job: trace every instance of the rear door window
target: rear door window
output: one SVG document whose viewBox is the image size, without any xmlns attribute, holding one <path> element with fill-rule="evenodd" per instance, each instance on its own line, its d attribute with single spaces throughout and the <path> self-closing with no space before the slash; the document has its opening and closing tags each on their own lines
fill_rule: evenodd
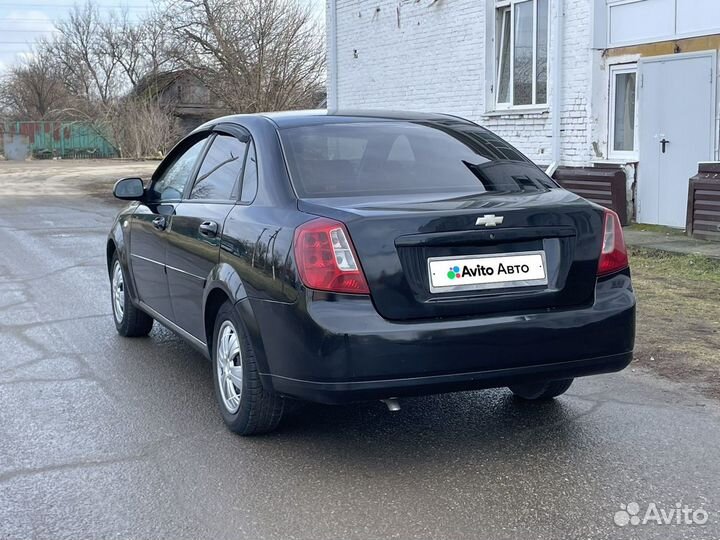
<svg viewBox="0 0 720 540">
<path fill-rule="evenodd" d="M 252 203 L 257 193 L 258 187 L 258 175 L 257 158 L 254 144 L 251 140 L 248 150 L 243 175 L 240 201 L 247 204 Z"/>
<path fill-rule="evenodd" d="M 191 199 L 216 200 L 236 200 L 239 188 L 239 184 L 246 152 L 247 144 L 230 135 L 218 134 L 213 140 L 200 168 L 189 197 Z"/>
<path fill-rule="evenodd" d="M 547 176 L 521 154 L 500 138 L 482 128 L 468 124 L 457 124 L 453 127 L 435 122 L 429 123 L 404 121 L 376 121 L 320 124 L 282 129 L 280 133 L 292 181 L 299 197 L 367 196 L 389 194 L 433 192 L 542 191 L 556 186 Z"/>
</svg>

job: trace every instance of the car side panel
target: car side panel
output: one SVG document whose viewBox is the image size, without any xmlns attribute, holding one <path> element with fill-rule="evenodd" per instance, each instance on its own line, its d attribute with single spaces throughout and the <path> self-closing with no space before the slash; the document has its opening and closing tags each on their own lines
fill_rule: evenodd
<svg viewBox="0 0 720 540">
<path fill-rule="evenodd" d="M 263 339 L 282 339 L 282 330 L 276 327 L 272 320 L 260 321 L 256 318 L 252 305 L 254 296 L 286 305 L 296 302 L 298 297 L 298 284 L 291 250 L 295 226 L 309 218 L 297 210 L 297 202 L 288 177 L 275 125 L 266 119 L 258 117 L 244 117 L 241 126 L 249 132 L 254 143 L 257 160 L 258 186 L 257 193 L 252 201 L 243 201 L 234 206 L 225 219 L 220 244 L 218 263 L 208 276 L 203 297 L 203 313 L 212 290 L 222 290 L 235 305 L 236 312 L 244 322 L 254 349 L 259 366 L 264 373 L 271 372 L 265 352 Z M 261 334 L 260 327 L 267 328 L 266 335 Z M 271 387 L 272 382 L 268 378 L 264 383 Z"/>
<path fill-rule="evenodd" d="M 289 209 L 236 205 L 230 213 L 225 222 L 220 252 L 220 262 L 232 266 L 241 280 L 248 296 L 286 303 L 296 302 L 297 296 L 297 278 L 291 250 L 295 226 L 308 219 L 303 214 Z"/>
<path fill-rule="evenodd" d="M 232 208 L 232 204 L 216 203 L 206 203 L 194 201 L 183 201 L 178 205 L 167 233 L 167 255 L 166 260 L 168 285 L 175 318 L 174 322 L 194 336 L 202 340 L 206 339 L 203 312 L 203 293 L 207 283 L 207 277 L 217 264 L 221 240 L 221 236 L 209 237 L 202 234 L 199 228 L 204 221 L 214 221 L 221 231 L 226 217 Z"/>
<path fill-rule="evenodd" d="M 156 219 L 163 218 L 168 221 L 174 212 L 176 203 L 169 202 L 161 204 L 140 204 L 130 219 L 129 268 L 133 276 L 138 299 L 168 319 L 173 320 L 173 314 L 165 267 L 167 244 L 167 230 L 157 230 L 153 224 Z"/>
<path fill-rule="evenodd" d="M 294 209 L 274 209 L 269 207 L 236 205 L 226 218 L 220 248 L 219 263 L 210 274 L 205 293 L 205 302 L 213 289 L 220 288 L 234 303 L 238 314 L 243 321 L 254 350 L 258 364 L 263 373 L 273 373 L 273 368 L 265 352 L 265 341 L 270 340 L 282 340 L 286 330 L 277 326 L 272 318 L 257 319 L 254 308 L 255 300 L 260 298 L 265 302 L 281 305 L 292 305 L 297 302 L 298 293 L 296 272 L 291 252 L 295 226 L 308 218 Z M 268 379 L 263 382 L 271 387 L 272 382 Z"/>
<path fill-rule="evenodd" d="M 208 299 L 211 293 L 217 289 L 221 290 L 230 300 L 234 304 L 247 298 L 247 292 L 241 279 L 234 267 L 226 262 L 219 262 L 212 270 L 208 276 L 202 299 L 203 314 L 206 308 Z"/>
</svg>

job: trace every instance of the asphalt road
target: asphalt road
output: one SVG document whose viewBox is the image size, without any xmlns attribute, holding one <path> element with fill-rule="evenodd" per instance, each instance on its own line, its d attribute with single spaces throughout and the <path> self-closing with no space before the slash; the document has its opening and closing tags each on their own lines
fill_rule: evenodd
<svg viewBox="0 0 720 540">
<path fill-rule="evenodd" d="M 403 400 L 401 412 L 389 413 L 381 403 L 336 407 L 307 405 L 288 418 L 276 434 L 244 439 L 227 432 L 215 407 L 209 364 L 179 338 L 157 325 L 148 339 L 122 339 L 113 328 L 104 255 L 105 238 L 118 204 L 86 193 L 101 193 L 109 178 L 149 170 L 144 164 L 0 164 L 0 538 L 301 538 L 305 539 L 374 538 L 720 538 L 720 407 L 686 387 L 638 370 L 577 381 L 568 394 L 550 404 L 518 404 L 505 389 Z M 638 502 L 641 518 L 650 502 L 669 512 L 678 502 L 709 513 L 706 525 L 614 525 L 613 515 L 630 502 Z"/>
</svg>

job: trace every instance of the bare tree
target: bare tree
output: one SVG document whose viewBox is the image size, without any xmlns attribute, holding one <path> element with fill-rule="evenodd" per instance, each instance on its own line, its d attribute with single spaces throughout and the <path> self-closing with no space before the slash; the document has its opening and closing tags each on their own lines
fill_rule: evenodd
<svg viewBox="0 0 720 540">
<path fill-rule="evenodd" d="M 143 38 L 143 29 L 141 25 L 132 23 L 129 19 L 127 10 L 119 13 L 111 12 L 109 17 L 99 23 L 99 34 L 96 44 L 98 54 L 114 60 L 121 71 L 117 76 L 124 76 L 129 84 L 134 86 L 142 76 L 144 67 L 142 42 Z"/>
<path fill-rule="evenodd" d="M 309 7 L 302 5 L 296 0 L 170 0 L 168 10 L 174 36 L 173 51 L 176 61 L 193 72 L 230 108 L 239 112 L 251 112 L 310 107 L 324 84 L 325 60 L 323 34 Z"/>
<path fill-rule="evenodd" d="M 38 84 L 54 82 L 53 95 L 63 95 L 65 100 L 52 104 L 51 110 L 55 111 L 58 118 L 82 121 L 114 145 L 121 156 L 142 157 L 161 155 L 176 141 L 180 134 L 177 127 L 177 122 L 168 109 L 147 97 L 131 97 L 132 90 L 146 73 L 156 72 L 167 65 L 165 50 L 166 33 L 157 17 L 138 22 L 131 21 L 126 11 L 112 12 L 103 17 L 97 6 L 88 0 L 82 7 L 75 5 L 67 18 L 55 23 L 59 33 L 50 40 L 40 41 L 37 46 L 38 54 L 33 58 L 32 69 L 17 70 L 10 88 L 6 83 L 2 96 L 14 96 L 16 101 L 30 92 L 19 93 L 16 89 L 24 84 L 19 75 L 35 74 Z M 23 118 L 32 117 L 20 103 L 12 103 L 7 107 Z"/>
<path fill-rule="evenodd" d="M 7 73 L 0 84 L 0 102 L 8 115 L 17 118 L 38 120 L 55 119 L 61 110 L 67 107 L 70 100 L 64 81 L 50 54 L 46 49 L 39 47 L 37 51 Z"/>
<path fill-rule="evenodd" d="M 178 65 L 171 53 L 172 33 L 168 31 L 169 24 L 167 14 L 157 9 L 154 13 L 142 21 L 141 47 L 142 55 L 142 75 L 153 75 L 161 72 L 176 69 Z"/>
<path fill-rule="evenodd" d="M 163 15 L 156 13 L 139 22 L 130 20 L 127 10 L 120 12 L 111 12 L 109 17 L 100 22 L 101 35 L 96 45 L 98 49 L 97 54 L 106 56 L 116 60 L 122 72 L 120 86 L 125 91 L 129 85 L 134 88 L 143 77 L 154 75 L 164 70 L 171 70 L 174 66 L 172 58 L 168 55 L 169 45 L 169 37 Z"/>
<path fill-rule="evenodd" d="M 92 0 L 81 6 L 76 5 L 65 18 L 56 23 L 57 33 L 52 37 L 36 42 L 36 53 L 24 63 L 12 69 L 0 84 L 0 112 L 17 118 L 80 120 L 108 138 L 121 155 L 136 157 L 163 154 L 179 138 L 178 122 L 173 116 L 173 97 L 165 94 L 166 82 L 175 76 L 202 83 L 198 95 L 210 94 L 207 107 L 245 112 L 313 107 L 324 86 L 325 60 L 322 29 L 303 0 L 167 0 L 149 17 L 137 22 L 124 11 L 114 11 L 104 15 Z"/>
<path fill-rule="evenodd" d="M 107 104 L 122 91 L 123 67 L 118 53 L 124 54 L 126 50 L 114 51 L 113 46 L 106 41 L 108 36 L 97 6 L 89 1 L 81 7 L 76 5 L 70 12 L 69 17 L 56 23 L 58 34 L 47 46 L 60 64 L 66 84 L 75 95 L 89 101 L 97 100 L 102 104 Z"/>
</svg>

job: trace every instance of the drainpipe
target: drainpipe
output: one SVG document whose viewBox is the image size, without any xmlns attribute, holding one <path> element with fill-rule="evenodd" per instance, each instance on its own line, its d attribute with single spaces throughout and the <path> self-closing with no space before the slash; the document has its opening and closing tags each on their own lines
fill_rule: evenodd
<svg viewBox="0 0 720 540">
<path fill-rule="evenodd" d="M 553 164 L 556 169 L 560 165 L 561 151 L 561 128 L 562 84 L 563 36 L 564 0 L 556 0 L 556 15 L 554 19 L 554 25 L 555 45 L 553 59 L 555 68 L 553 71 L 553 88 L 551 118 L 552 136 L 552 154 Z M 330 0 L 332 4 L 335 0 Z"/>
<path fill-rule="evenodd" d="M 328 68 L 328 85 L 327 108 L 332 111 L 337 110 L 338 104 L 338 75 L 337 71 L 338 67 L 337 56 L 337 28 L 336 24 L 337 14 L 337 0 L 328 0 L 327 17 L 327 46 Z"/>
</svg>

